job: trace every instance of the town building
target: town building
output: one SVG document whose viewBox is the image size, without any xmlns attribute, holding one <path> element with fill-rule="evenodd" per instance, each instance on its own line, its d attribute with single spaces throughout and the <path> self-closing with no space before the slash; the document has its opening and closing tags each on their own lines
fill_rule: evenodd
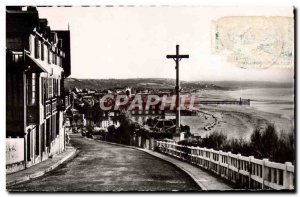
<svg viewBox="0 0 300 197">
<path fill-rule="evenodd" d="M 70 37 L 70 30 L 51 30 L 46 19 L 39 18 L 38 10 L 34 7 L 7 6 L 6 10 L 6 165 L 7 173 L 19 170 L 36 164 L 64 151 L 65 145 L 64 115 L 71 103 L 71 99 L 68 93 L 64 89 L 64 79 L 69 76 L 71 72 Z"/>
</svg>

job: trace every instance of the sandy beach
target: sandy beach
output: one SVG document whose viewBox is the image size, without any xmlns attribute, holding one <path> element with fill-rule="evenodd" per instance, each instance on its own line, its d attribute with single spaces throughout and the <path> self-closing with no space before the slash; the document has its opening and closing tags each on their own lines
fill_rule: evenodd
<svg viewBox="0 0 300 197">
<path fill-rule="evenodd" d="M 257 89 L 250 91 L 246 89 L 245 90 L 233 91 L 209 90 L 202 90 L 195 94 L 198 96 L 200 102 L 203 100 L 237 100 L 240 96 L 245 99 L 251 98 L 250 106 L 248 105 L 195 105 L 194 107 L 199 111 L 198 116 L 183 116 L 181 119 L 181 125 L 189 125 L 191 129 L 191 133 L 197 133 L 203 137 L 214 131 L 220 131 L 227 135 L 228 138 L 243 138 L 247 140 L 249 139 L 252 133 L 255 128 L 265 128 L 269 124 L 273 124 L 278 133 L 282 131 L 285 132 L 290 132 L 294 130 L 294 116 L 293 109 L 294 105 L 288 105 L 289 109 L 282 110 L 285 106 L 281 102 L 286 102 L 293 103 L 293 93 L 292 89 Z M 260 110 L 257 106 L 257 101 L 261 101 L 261 105 L 267 106 L 268 110 Z M 210 125 L 214 125 L 211 128 L 207 129 Z M 270 105 L 270 102 L 275 103 L 274 105 Z M 243 94 L 244 91 L 248 94 Z"/>
<path fill-rule="evenodd" d="M 204 137 L 210 133 L 214 131 L 218 131 L 222 132 L 227 135 L 228 138 L 243 138 L 249 140 L 252 133 L 254 129 L 258 127 L 264 129 L 269 123 L 274 124 L 277 131 L 290 132 L 294 129 L 294 124 L 293 119 L 290 119 L 279 114 L 264 112 L 255 109 L 250 106 L 228 105 L 199 105 L 199 111 L 198 116 L 182 116 L 181 121 L 182 125 L 189 125 L 191 129 L 191 133 L 197 133 Z M 209 129 L 206 128 L 211 125 L 214 125 Z"/>
</svg>

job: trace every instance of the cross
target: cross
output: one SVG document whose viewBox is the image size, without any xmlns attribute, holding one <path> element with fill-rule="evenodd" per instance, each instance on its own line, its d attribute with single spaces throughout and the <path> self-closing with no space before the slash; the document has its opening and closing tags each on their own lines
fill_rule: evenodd
<svg viewBox="0 0 300 197">
<path fill-rule="evenodd" d="M 180 92 L 179 75 L 179 60 L 180 62 L 182 58 L 189 58 L 189 55 L 180 55 L 179 52 L 179 45 L 176 45 L 176 55 L 167 55 L 166 58 L 171 59 L 173 59 L 176 63 L 176 68 L 175 66 L 176 72 L 176 85 L 175 89 L 176 93 L 176 133 L 180 133 Z"/>
</svg>

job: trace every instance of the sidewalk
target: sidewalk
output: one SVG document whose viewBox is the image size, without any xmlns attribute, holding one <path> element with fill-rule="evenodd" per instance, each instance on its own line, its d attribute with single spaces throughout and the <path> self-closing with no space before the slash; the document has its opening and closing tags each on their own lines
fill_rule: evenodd
<svg viewBox="0 0 300 197">
<path fill-rule="evenodd" d="M 147 153 L 153 156 L 168 162 L 174 165 L 185 172 L 186 173 L 195 181 L 202 190 L 212 190 L 216 191 L 229 190 L 235 189 L 220 178 L 216 177 L 210 173 L 200 168 L 186 162 L 180 160 L 176 158 L 153 151 L 152 150 L 144 149 L 132 146 L 128 146 L 120 144 L 109 142 L 104 141 L 100 141 L 98 142 L 102 142 L 120 146 L 122 146 L 139 150 Z"/>
<path fill-rule="evenodd" d="M 226 183 L 220 178 L 215 177 L 215 176 L 210 173 L 205 171 L 200 168 L 183 161 L 180 160 L 176 158 L 156 152 L 151 150 L 141 149 L 143 151 L 148 153 L 149 154 L 159 158 L 168 162 L 176 166 L 182 170 L 186 173 L 200 186 L 202 190 L 220 190 L 218 191 L 227 190 L 231 190 L 233 189 L 230 185 Z"/>
<path fill-rule="evenodd" d="M 70 146 L 66 146 L 66 150 L 62 153 L 58 155 L 55 155 L 54 158 L 50 158 L 45 161 L 44 161 L 26 169 L 10 174 L 6 174 L 6 187 L 7 187 L 20 183 L 27 181 L 31 179 L 36 178 L 42 176 L 46 173 L 54 169 L 67 160 L 71 158 L 76 155 L 76 150 L 74 147 Z"/>
</svg>

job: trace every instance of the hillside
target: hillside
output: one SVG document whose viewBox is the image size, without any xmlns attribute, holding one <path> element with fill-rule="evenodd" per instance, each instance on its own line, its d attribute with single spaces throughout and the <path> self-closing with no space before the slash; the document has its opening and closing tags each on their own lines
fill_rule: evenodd
<svg viewBox="0 0 300 197">
<path fill-rule="evenodd" d="M 175 85 L 175 79 L 153 78 L 143 78 L 121 79 L 85 79 L 67 78 L 65 81 L 65 86 L 67 89 L 71 89 L 75 87 L 82 89 L 86 88 L 87 89 L 100 89 L 102 90 L 114 88 L 122 88 L 127 86 L 129 87 L 142 89 L 146 88 L 151 89 L 173 89 Z M 201 89 L 212 90 L 231 90 L 245 88 L 282 88 L 293 87 L 294 83 L 286 83 L 264 82 L 258 82 L 252 81 L 248 82 L 232 81 L 181 81 L 181 87 L 186 90 L 197 90 Z"/>
<path fill-rule="evenodd" d="M 146 88 L 153 89 L 173 89 L 175 85 L 175 80 L 173 79 L 152 78 L 134 79 L 85 79 L 67 78 L 65 81 L 65 86 L 67 89 L 71 89 L 75 87 L 82 89 L 86 88 L 89 89 L 100 89 L 121 88 L 128 86 L 129 87 L 142 89 Z M 191 90 L 196 89 L 215 89 L 224 90 L 228 89 L 227 87 L 219 86 L 212 83 L 207 83 L 191 82 L 181 81 L 181 86 L 183 89 L 187 89 Z"/>
</svg>

